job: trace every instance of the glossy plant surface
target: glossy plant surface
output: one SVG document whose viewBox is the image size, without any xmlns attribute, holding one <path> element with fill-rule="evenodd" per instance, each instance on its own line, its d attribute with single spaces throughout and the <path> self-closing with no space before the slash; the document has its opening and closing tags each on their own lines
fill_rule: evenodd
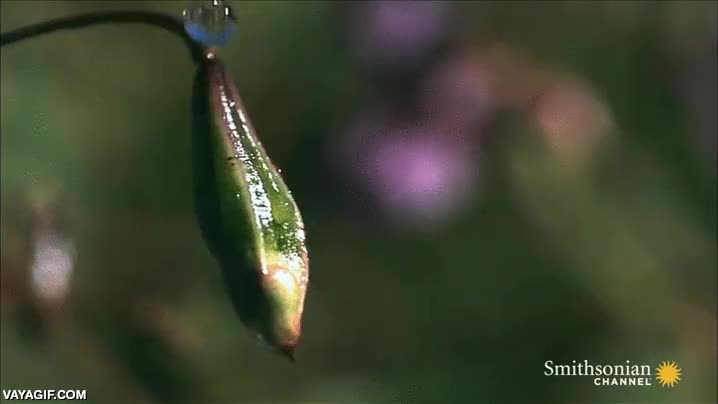
<svg viewBox="0 0 718 404">
<path fill-rule="evenodd" d="M 194 90 L 195 144 L 195 156 L 197 211 L 203 232 L 213 254 L 220 262 L 232 300 L 243 322 L 258 333 L 259 337 L 291 358 L 301 332 L 301 320 L 308 280 L 308 260 L 303 222 L 298 208 L 281 176 L 268 157 L 248 118 L 233 81 L 222 63 L 214 58 L 199 68 Z"/>
</svg>

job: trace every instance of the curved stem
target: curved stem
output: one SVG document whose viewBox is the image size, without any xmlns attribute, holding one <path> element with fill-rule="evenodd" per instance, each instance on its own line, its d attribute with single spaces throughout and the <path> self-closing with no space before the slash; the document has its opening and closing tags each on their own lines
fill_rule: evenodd
<svg viewBox="0 0 718 404">
<path fill-rule="evenodd" d="M 45 34 L 60 30 L 82 28 L 97 24 L 114 23 L 136 23 L 150 25 L 163 29 L 179 36 L 187 47 L 194 62 L 199 64 L 206 59 L 207 50 L 193 40 L 185 31 L 182 22 L 178 19 L 162 13 L 145 11 L 110 11 L 81 14 L 63 17 L 23 27 L 0 34 L 0 47 Z"/>
</svg>

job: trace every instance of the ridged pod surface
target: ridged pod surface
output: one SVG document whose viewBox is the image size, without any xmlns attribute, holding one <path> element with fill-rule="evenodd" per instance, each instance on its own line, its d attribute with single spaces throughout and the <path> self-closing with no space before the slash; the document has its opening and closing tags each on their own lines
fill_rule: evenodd
<svg viewBox="0 0 718 404">
<path fill-rule="evenodd" d="M 202 232 L 211 252 L 219 262 L 232 301 L 241 321 L 267 343 L 292 359 L 301 334 L 301 323 L 309 276 L 308 261 L 303 222 L 298 207 L 285 183 L 262 146 L 244 108 L 235 85 L 224 65 L 217 58 L 208 59 L 199 67 L 195 81 L 193 95 L 194 139 L 195 208 Z"/>
</svg>

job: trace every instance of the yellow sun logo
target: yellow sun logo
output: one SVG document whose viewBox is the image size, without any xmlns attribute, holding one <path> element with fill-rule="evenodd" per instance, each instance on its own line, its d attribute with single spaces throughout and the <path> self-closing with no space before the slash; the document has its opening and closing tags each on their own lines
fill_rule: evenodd
<svg viewBox="0 0 718 404">
<path fill-rule="evenodd" d="M 656 370 L 656 378 L 662 387 L 668 386 L 673 387 L 681 378 L 681 370 L 675 362 L 670 362 L 664 361 Z"/>
</svg>

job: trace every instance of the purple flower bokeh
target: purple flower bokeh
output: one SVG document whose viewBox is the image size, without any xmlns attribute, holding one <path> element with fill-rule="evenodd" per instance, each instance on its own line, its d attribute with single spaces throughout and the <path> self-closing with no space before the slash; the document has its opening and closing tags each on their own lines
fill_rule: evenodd
<svg viewBox="0 0 718 404">
<path fill-rule="evenodd" d="M 470 56 L 463 56 L 439 66 L 435 72 L 428 76 L 420 91 L 420 107 L 422 114 L 445 130 L 455 133 L 470 134 L 478 129 L 495 108 L 495 78 L 492 71 Z"/>
<path fill-rule="evenodd" d="M 446 24 L 447 13 L 450 3 L 437 1 L 370 1 L 359 4 L 355 23 L 354 46 L 360 59 L 369 64 L 390 65 L 407 62 L 411 63 L 429 51 L 438 41 Z"/>
<path fill-rule="evenodd" d="M 405 133 L 401 132 L 390 134 L 388 138 L 374 144 L 371 151 L 371 164 L 372 178 L 378 195 L 387 206 L 398 212 L 403 211 L 426 219 L 438 215 L 451 209 L 465 192 L 468 186 L 468 180 L 471 172 L 467 153 L 455 144 L 444 142 L 435 134 L 419 132 Z"/>
<path fill-rule="evenodd" d="M 459 137 L 447 135 L 431 127 L 412 125 L 386 124 L 377 119 L 371 120 L 360 120 L 348 131 L 342 163 L 356 183 L 369 193 L 380 207 L 391 217 L 405 223 L 432 225 L 447 220 L 462 207 L 474 188 L 477 171 L 476 162 L 472 155 L 473 148 Z"/>
</svg>

